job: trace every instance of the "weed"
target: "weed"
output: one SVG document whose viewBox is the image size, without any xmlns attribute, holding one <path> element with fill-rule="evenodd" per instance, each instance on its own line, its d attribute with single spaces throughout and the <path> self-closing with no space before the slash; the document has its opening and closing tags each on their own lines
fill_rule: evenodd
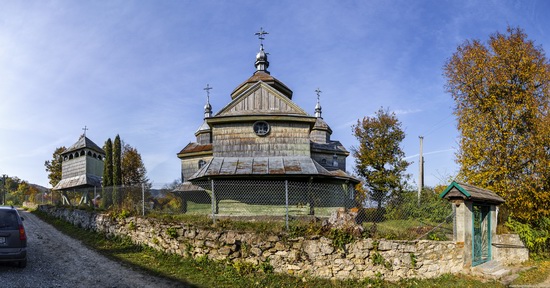
<svg viewBox="0 0 550 288">
<path fill-rule="evenodd" d="M 410 253 L 411 268 L 416 268 L 417 260 L 417 258 L 415 254 L 414 253 Z"/>
<path fill-rule="evenodd" d="M 166 233 L 170 238 L 175 239 L 179 236 L 178 235 L 177 228 L 175 227 L 170 227 L 168 228 L 167 229 Z"/>
</svg>

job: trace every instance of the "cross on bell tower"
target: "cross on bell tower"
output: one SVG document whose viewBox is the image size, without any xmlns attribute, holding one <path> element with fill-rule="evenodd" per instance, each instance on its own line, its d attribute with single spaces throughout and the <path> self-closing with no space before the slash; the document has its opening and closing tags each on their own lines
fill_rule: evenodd
<svg viewBox="0 0 550 288">
<path fill-rule="evenodd" d="M 89 130 L 85 124 L 85 127 L 81 129 L 84 131 L 83 136 L 86 136 L 86 131 Z"/>
</svg>

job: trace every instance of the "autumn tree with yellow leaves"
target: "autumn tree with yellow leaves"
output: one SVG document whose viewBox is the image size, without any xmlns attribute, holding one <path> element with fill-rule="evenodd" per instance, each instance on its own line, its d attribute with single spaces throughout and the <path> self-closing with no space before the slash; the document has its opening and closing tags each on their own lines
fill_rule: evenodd
<svg viewBox="0 0 550 288">
<path fill-rule="evenodd" d="M 491 36 L 486 44 L 478 40 L 465 41 L 445 64 L 444 73 L 447 79 L 447 90 L 455 100 L 454 113 L 457 117 L 460 135 L 457 161 L 460 166 L 460 178 L 472 184 L 494 191 L 506 200 L 505 205 L 515 218 L 530 222 L 550 215 L 550 65 L 542 48 L 529 39 L 522 29 L 508 27 L 507 32 L 503 34 L 497 32 Z"/>
</svg>

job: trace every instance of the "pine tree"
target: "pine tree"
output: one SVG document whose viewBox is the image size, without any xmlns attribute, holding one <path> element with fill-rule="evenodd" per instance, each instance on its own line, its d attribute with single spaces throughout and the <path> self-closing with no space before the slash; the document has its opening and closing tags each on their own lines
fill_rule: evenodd
<svg viewBox="0 0 550 288">
<path fill-rule="evenodd" d="M 121 145 L 121 141 L 119 136 L 118 133 L 114 140 L 113 147 L 113 175 L 112 179 L 113 183 L 114 186 L 118 186 L 122 185 L 122 173 L 121 158 L 122 152 Z"/>
<path fill-rule="evenodd" d="M 112 142 L 110 138 L 107 138 L 109 139 L 105 142 L 104 149 L 104 150 L 106 154 L 104 163 L 103 178 L 103 187 L 109 187 L 113 185 L 113 157 Z"/>
</svg>

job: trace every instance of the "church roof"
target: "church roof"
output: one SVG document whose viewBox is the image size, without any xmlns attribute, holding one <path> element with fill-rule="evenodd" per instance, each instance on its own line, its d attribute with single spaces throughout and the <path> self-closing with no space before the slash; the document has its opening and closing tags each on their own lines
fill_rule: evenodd
<svg viewBox="0 0 550 288">
<path fill-rule="evenodd" d="M 314 130 L 324 130 L 328 131 L 329 134 L 332 134 L 332 130 L 328 124 L 320 117 L 319 116 L 316 120 L 315 124 L 313 127 Z"/>
<path fill-rule="evenodd" d="M 84 174 L 86 175 L 81 175 L 63 179 L 52 189 L 54 190 L 65 190 L 86 187 L 101 187 L 101 177 L 91 174 Z"/>
<path fill-rule="evenodd" d="M 251 77 L 242 83 L 232 91 L 231 96 L 233 100 L 235 98 L 254 84 L 261 81 L 266 83 L 290 99 L 292 99 L 293 92 L 287 86 L 277 79 L 269 74 L 263 71 L 256 71 Z"/>
<path fill-rule="evenodd" d="M 185 146 L 178 154 L 183 154 L 188 153 L 199 152 L 212 151 L 212 144 L 200 144 L 193 142 L 191 142 Z"/>
<path fill-rule="evenodd" d="M 311 141 L 311 146 L 312 150 L 322 151 L 331 152 L 342 153 L 348 155 L 349 155 L 349 153 L 345 147 L 341 144 L 341 142 L 333 140 L 328 143 L 319 143 Z"/>
<path fill-rule="evenodd" d="M 104 155 L 105 155 L 105 151 L 88 138 L 83 134 L 84 135 L 81 135 L 77 142 L 65 150 L 62 154 L 62 155 L 68 153 L 85 148 L 87 148 L 95 151 Z"/>
<path fill-rule="evenodd" d="M 205 177 L 228 176 L 243 176 L 247 177 L 254 176 L 308 176 L 339 177 L 348 179 L 354 181 L 358 181 L 348 175 L 337 175 L 327 170 L 318 163 L 309 157 L 303 156 L 279 156 L 275 157 L 214 157 L 209 161 L 189 179 L 192 181 Z"/>
</svg>

